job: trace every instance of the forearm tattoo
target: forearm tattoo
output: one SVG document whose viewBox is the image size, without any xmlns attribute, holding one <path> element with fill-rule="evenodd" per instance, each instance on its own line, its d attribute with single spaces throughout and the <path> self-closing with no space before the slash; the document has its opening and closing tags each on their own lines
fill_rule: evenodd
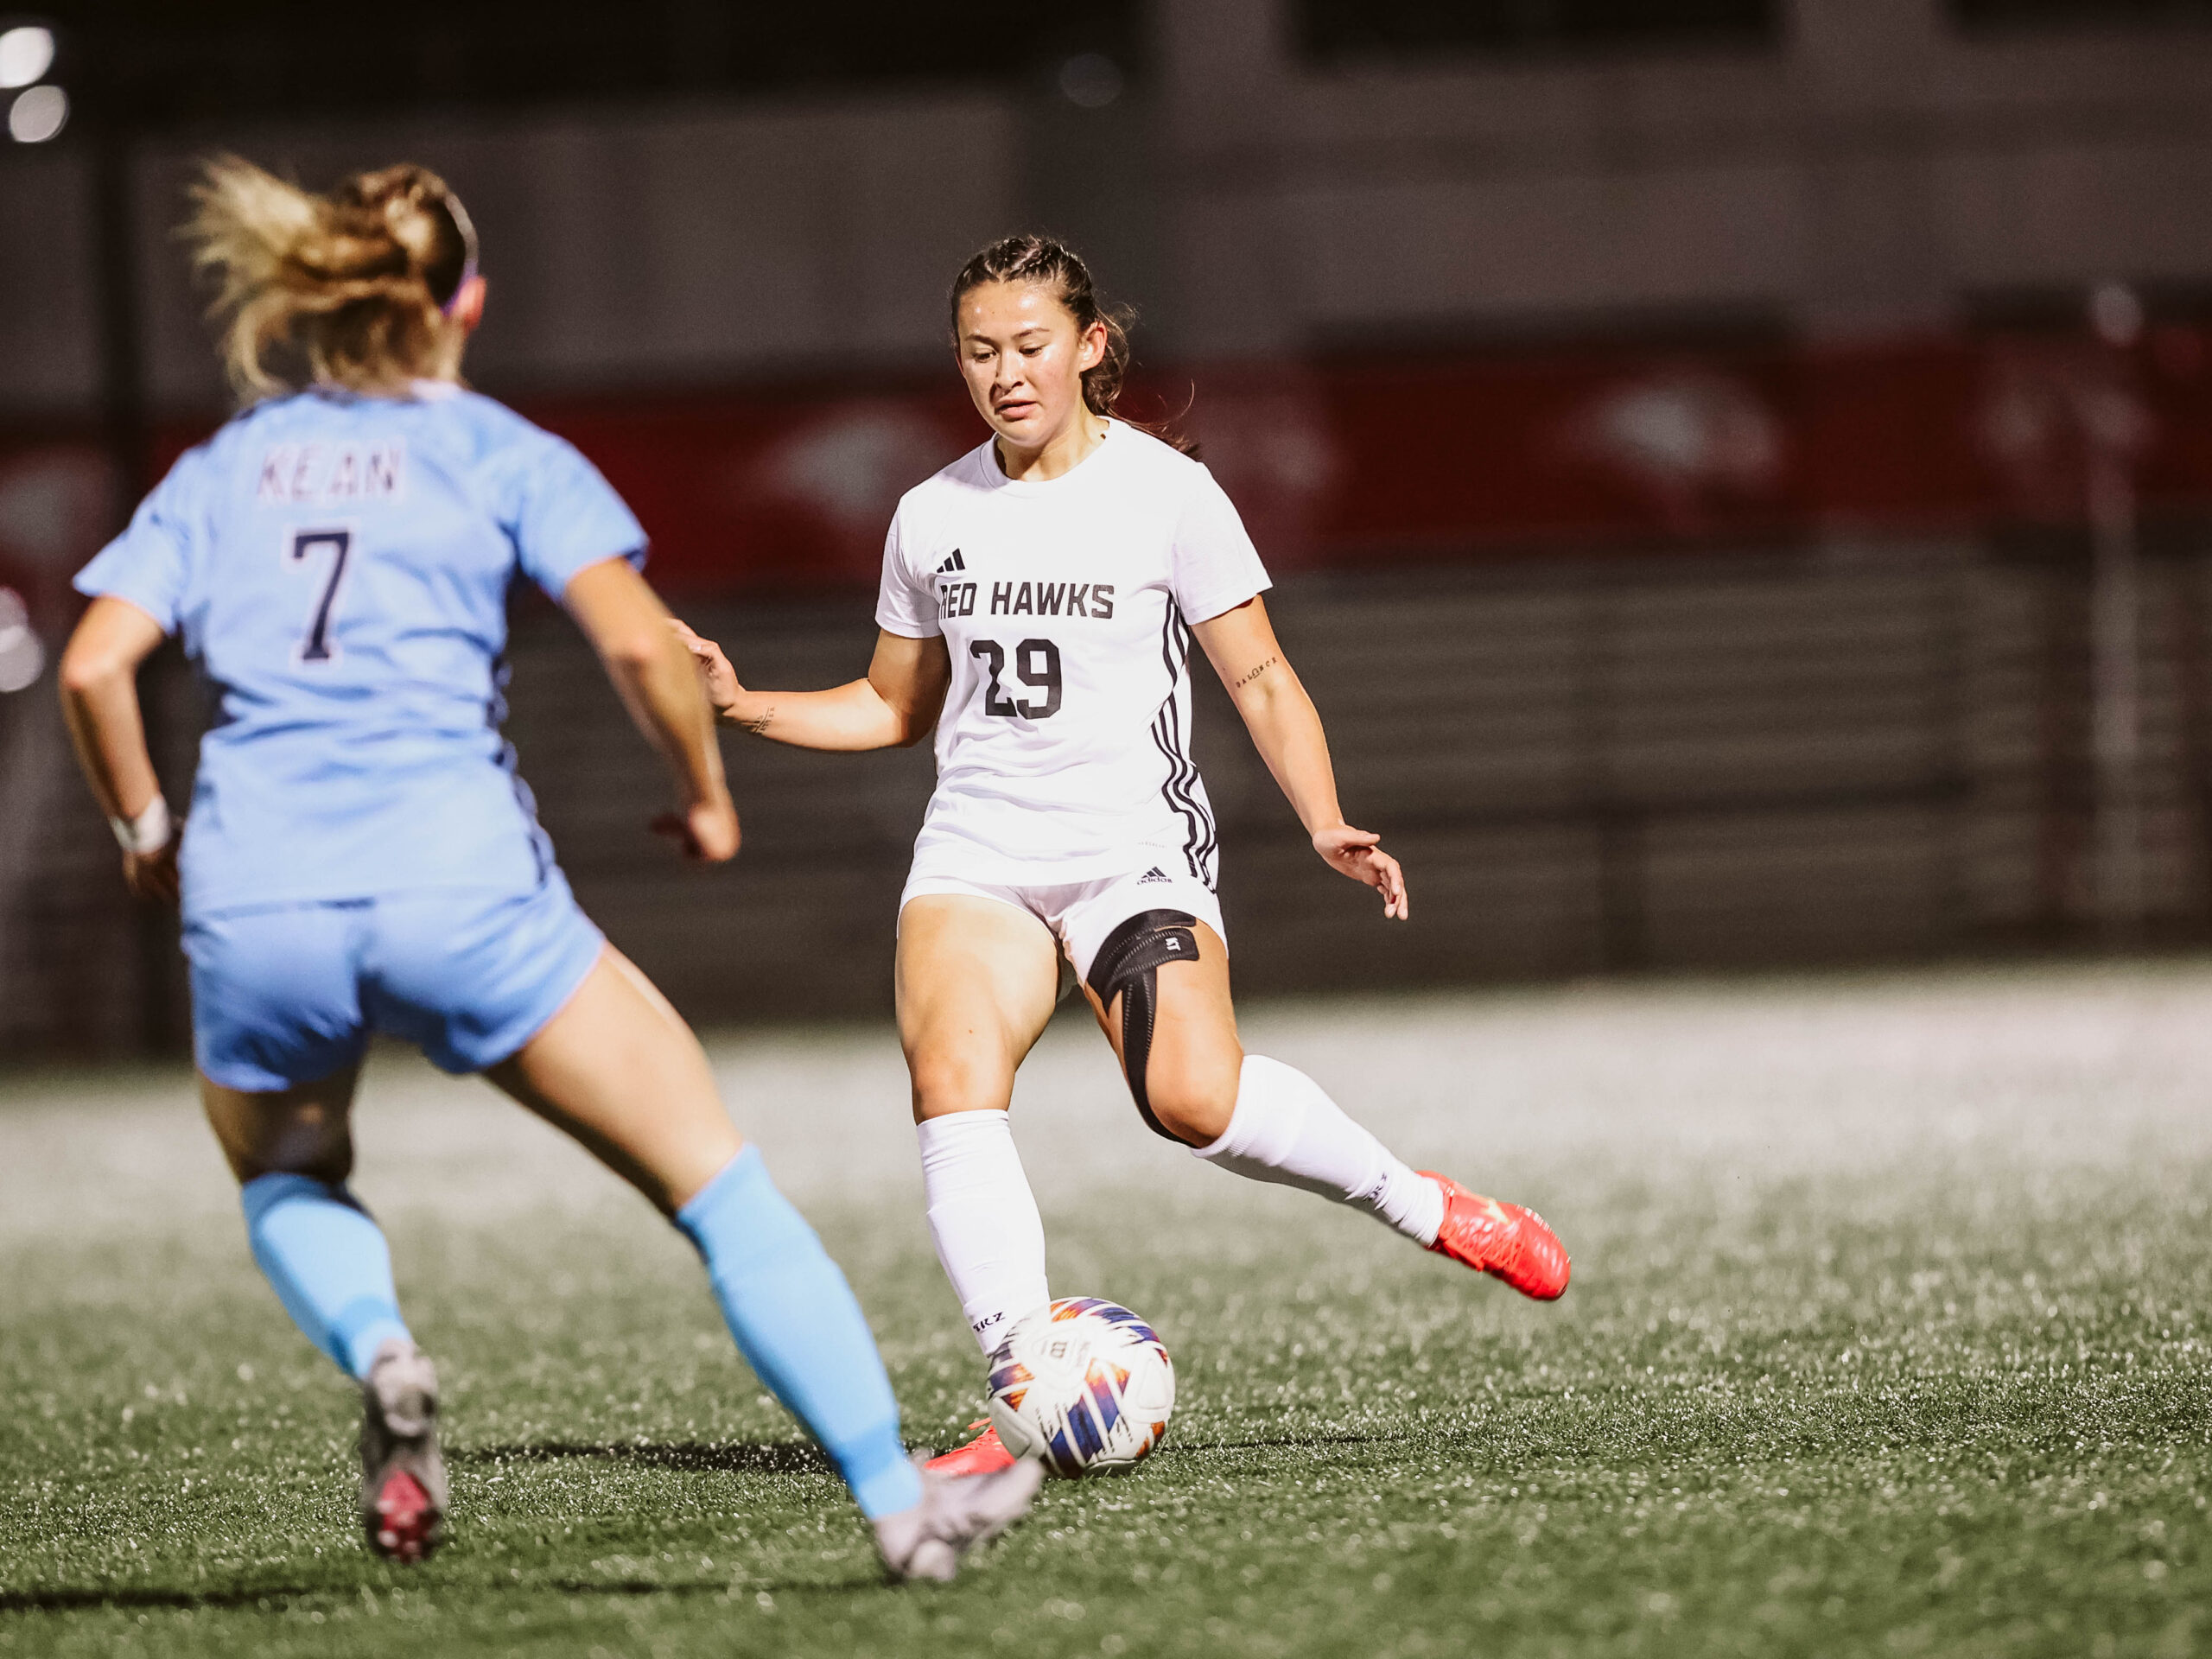
<svg viewBox="0 0 2212 1659">
<path fill-rule="evenodd" d="M 1279 662 L 1279 656 L 1271 656 L 1262 663 L 1249 671 L 1236 681 L 1231 689 L 1238 690 L 1255 680 Z"/>
<path fill-rule="evenodd" d="M 752 735 L 764 736 L 774 717 L 775 710 L 772 705 L 764 709 L 755 719 L 740 722 Z"/>
</svg>

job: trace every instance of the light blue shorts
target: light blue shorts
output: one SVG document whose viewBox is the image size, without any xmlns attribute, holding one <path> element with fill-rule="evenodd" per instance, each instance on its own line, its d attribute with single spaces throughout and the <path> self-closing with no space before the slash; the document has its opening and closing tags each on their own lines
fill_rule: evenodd
<svg viewBox="0 0 2212 1659">
<path fill-rule="evenodd" d="M 413 1042 L 440 1068 L 456 1073 L 480 1071 L 513 1055 L 573 997 L 600 957 L 604 938 L 580 908 L 557 869 L 531 891 L 427 890 L 375 899 L 236 910 L 188 920 L 183 942 L 190 963 L 196 1059 L 204 1074 L 220 1086 L 264 1093 L 321 1079 L 359 1058 L 372 1032 Z"/>
</svg>

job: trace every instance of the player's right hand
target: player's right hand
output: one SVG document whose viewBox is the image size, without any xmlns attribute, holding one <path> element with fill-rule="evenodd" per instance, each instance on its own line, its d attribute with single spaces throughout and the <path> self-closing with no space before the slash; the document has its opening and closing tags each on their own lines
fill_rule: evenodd
<svg viewBox="0 0 2212 1659">
<path fill-rule="evenodd" d="M 130 892 L 139 899 L 174 906 L 179 903 L 181 885 L 176 859 L 181 837 L 174 833 L 163 846 L 148 854 L 125 852 L 123 855 L 124 877 Z"/>
<path fill-rule="evenodd" d="M 717 643 L 703 639 L 681 620 L 671 617 L 670 623 L 698 665 L 709 701 L 720 718 L 731 718 L 734 706 L 743 690 L 726 654 Z"/>
<path fill-rule="evenodd" d="M 688 859 L 716 865 L 729 861 L 739 850 L 741 836 L 738 815 L 726 791 L 716 799 L 696 804 L 683 810 L 661 815 L 652 822 L 651 829 L 676 841 Z"/>
</svg>

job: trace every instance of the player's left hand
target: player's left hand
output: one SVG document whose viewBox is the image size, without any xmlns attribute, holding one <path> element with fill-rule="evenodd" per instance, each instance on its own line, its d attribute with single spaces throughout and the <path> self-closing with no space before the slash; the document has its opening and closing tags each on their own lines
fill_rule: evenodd
<svg viewBox="0 0 2212 1659">
<path fill-rule="evenodd" d="M 736 701 L 744 690 L 728 658 L 718 643 L 702 638 L 679 619 L 670 617 L 670 623 L 677 637 L 691 654 L 699 671 L 709 703 L 721 719 L 731 720 Z"/>
<path fill-rule="evenodd" d="M 124 876 L 130 892 L 139 899 L 175 906 L 179 902 L 181 885 L 176 857 L 181 836 L 173 833 L 164 846 L 147 854 L 126 852 L 123 855 Z"/>
<path fill-rule="evenodd" d="M 1386 918 L 1404 920 L 1409 918 L 1407 890 L 1399 861 L 1379 849 L 1380 836 L 1339 823 L 1314 832 L 1311 839 L 1315 850 L 1331 867 L 1345 875 L 1379 890 L 1383 897 Z"/>
<path fill-rule="evenodd" d="M 725 792 L 719 799 L 695 804 L 685 810 L 662 814 L 651 822 L 651 830 L 676 842 L 686 857 L 693 861 L 720 864 L 735 856 L 741 840 L 738 815 Z"/>
</svg>

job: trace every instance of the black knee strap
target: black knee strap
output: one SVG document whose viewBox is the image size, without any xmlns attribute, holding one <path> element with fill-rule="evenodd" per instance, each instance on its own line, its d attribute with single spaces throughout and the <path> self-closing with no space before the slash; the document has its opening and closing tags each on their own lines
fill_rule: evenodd
<svg viewBox="0 0 2212 1659">
<path fill-rule="evenodd" d="M 1110 934 L 1096 953 L 1087 982 L 1103 1008 L 1109 1008 L 1116 994 L 1123 995 L 1122 1022 L 1123 1065 L 1133 1097 L 1147 1125 L 1161 1137 L 1184 1143 L 1162 1126 L 1150 1108 L 1145 1079 L 1157 1014 L 1157 969 L 1168 963 L 1199 960 L 1194 916 L 1178 911 L 1153 909 L 1130 918 Z"/>
</svg>

